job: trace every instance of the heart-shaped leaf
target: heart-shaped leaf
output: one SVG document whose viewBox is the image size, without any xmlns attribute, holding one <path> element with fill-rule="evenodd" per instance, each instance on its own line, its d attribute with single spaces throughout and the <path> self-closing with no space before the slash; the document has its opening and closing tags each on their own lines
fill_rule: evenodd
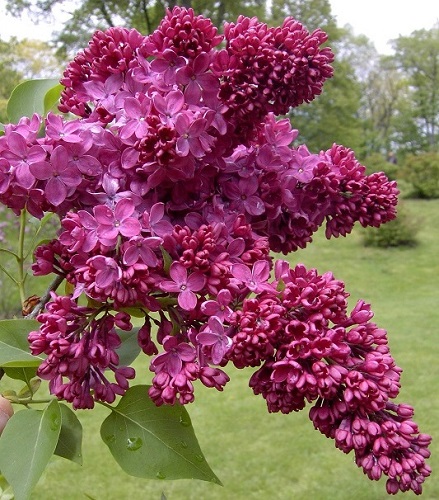
<svg viewBox="0 0 439 500">
<path fill-rule="evenodd" d="M 42 362 L 44 358 L 37 356 L 33 356 L 30 352 L 27 338 L 29 333 L 33 330 L 38 330 L 41 324 L 35 320 L 21 319 L 15 319 L 13 320 L 0 320 L 0 366 L 15 367 L 19 368 L 30 367 L 37 367 Z"/>
<path fill-rule="evenodd" d="M 82 426 L 75 413 L 67 406 L 63 404 L 60 404 L 62 419 L 62 424 L 58 442 L 54 453 L 57 455 L 82 465 Z"/>
<path fill-rule="evenodd" d="M 133 476 L 151 479 L 175 479 L 190 478 L 203 480 L 221 484 L 207 463 L 202 453 L 193 429 L 190 418 L 185 408 L 181 405 L 156 407 L 148 395 L 148 386 L 135 386 L 130 388 L 103 423 L 101 427 L 101 436 L 116 460 L 125 472 Z"/>
<path fill-rule="evenodd" d="M 57 400 L 53 400 L 44 411 L 38 410 L 22 410 L 13 415 L 6 426 L 0 438 L 0 469 L 8 482 L 13 488 L 16 500 L 25 500 L 29 499 L 32 491 L 46 467 L 55 449 L 61 429 L 61 411 Z"/>
<path fill-rule="evenodd" d="M 59 84 L 58 79 L 37 79 L 23 82 L 16 87 L 13 91 L 7 105 L 7 114 L 10 121 L 14 123 L 18 122 L 22 116 L 31 117 L 35 112 L 43 116 L 45 113 L 45 97 L 48 91 Z"/>
</svg>

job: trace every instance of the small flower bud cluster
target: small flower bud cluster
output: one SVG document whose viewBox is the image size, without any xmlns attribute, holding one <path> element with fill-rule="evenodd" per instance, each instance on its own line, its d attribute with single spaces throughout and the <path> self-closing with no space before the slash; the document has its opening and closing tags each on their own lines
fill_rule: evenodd
<svg viewBox="0 0 439 500">
<path fill-rule="evenodd" d="M 40 315 L 38 320 L 44 324 L 40 330 L 29 333 L 29 340 L 32 354 L 37 355 L 44 353 L 48 356 L 41 364 L 37 374 L 43 379 L 49 380 L 50 391 L 59 398 L 71 402 L 74 408 L 93 408 L 95 399 L 110 403 L 114 402 L 116 395 L 123 395 L 128 387 L 128 379 L 134 378 L 135 373 L 132 368 L 119 366 L 119 357 L 116 351 L 120 344 L 120 339 L 115 330 L 115 326 L 123 328 L 123 322 L 118 318 L 105 313 L 99 318 L 94 310 L 92 316 L 89 308 L 77 305 L 75 301 L 69 297 L 57 296 L 53 292 L 52 300 L 47 306 L 47 312 Z M 114 373 L 115 382 L 110 382 L 104 373 L 108 369 Z M 66 377 L 70 382 L 65 382 Z"/>
<path fill-rule="evenodd" d="M 381 172 L 367 176 L 351 150 L 339 144 L 314 155 L 305 145 L 293 144 L 299 134 L 287 120 L 275 117 L 320 95 L 324 81 L 332 75 L 332 53 L 321 30 L 310 33 L 292 17 L 273 29 L 253 18 L 239 17 L 236 23 L 227 23 L 222 37 L 210 21 L 183 7 L 173 8 L 150 37 L 121 27 L 96 32 L 86 49 L 78 54 L 64 72 L 60 111 L 73 114 L 74 118 L 49 113 L 44 119 L 37 115 L 6 126 L 0 141 L 0 201 L 18 214 L 24 209 L 40 219 L 48 210 L 60 216 L 59 237 L 36 248 L 33 272 L 38 276 L 53 273 L 66 280 L 70 295 L 53 295 L 38 319 L 42 326 L 28 335 L 32 354 L 47 354 L 38 371 L 56 397 L 71 402 L 75 408 L 92 408 L 97 400 L 111 403 L 126 391 L 135 371 L 119 364 L 120 330 L 131 330 L 131 311 L 145 318 L 136 336 L 153 374 L 149 395 L 156 405 L 193 402 L 195 380 L 221 391 L 230 379 L 223 369 L 230 362 L 239 368 L 257 367 L 249 385 L 266 399 L 269 411 L 289 413 L 314 402 L 310 415 L 314 425 L 343 451 L 355 453 L 356 461 L 373 480 L 388 475 L 388 492 L 410 489 L 418 493 L 426 476 L 429 438 L 418 431 L 409 407 L 390 402 L 398 395 L 400 372 L 388 350 L 386 333 L 371 322 L 370 307 L 361 300 L 349 315 L 345 287 L 329 273 L 321 275 L 300 265 L 292 269 L 282 259 L 274 263 L 270 251 L 287 253 L 306 246 L 318 228 L 325 224 L 327 237 L 347 235 L 355 224 L 378 226 L 395 217 L 398 189 Z"/>
</svg>

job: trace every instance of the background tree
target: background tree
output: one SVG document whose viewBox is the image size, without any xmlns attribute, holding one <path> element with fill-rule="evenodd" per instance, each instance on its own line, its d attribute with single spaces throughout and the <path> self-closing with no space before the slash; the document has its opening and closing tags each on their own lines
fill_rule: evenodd
<svg viewBox="0 0 439 500">
<path fill-rule="evenodd" d="M 257 16 L 262 20 L 266 15 L 265 0 L 248 0 L 244 1 L 226 0 L 97 0 L 76 0 L 69 3 L 70 17 L 60 32 L 55 35 L 55 40 L 59 54 L 64 57 L 72 55 L 87 44 L 95 30 L 100 29 L 104 30 L 112 26 L 122 26 L 135 28 L 143 34 L 148 34 L 154 31 L 164 14 L 167 7 L 171 8 L 177 5 L 194 8 L 196 12 L 212 19 L 216 26 L 221 26 L 223 22 L 235 20 L 239 14 L 251 16 Z M 55 8 L 63 4 L 65 0 L 7 0 L 8 11 L 13 15 L 19 16 L 24 10 L 30 13 L 38 20 L 52 14 Z"/>
<path fill-rule="evenodd" d="M 334 143 L 343 144 L 357 151 L 361 151 L 363 146 L 361 122 L 358 115 L 358 111 L 360 104 L 361 92 L 352 67 L 345 61 L 334 62 L 334 77 L 325 83 L 325 87 L 321 95 L 309 104 L 293 110 L 290 116 L 293 126 L 299 129 L 300 134 L 299 141 L 306 142 L 310 150 L 327 149 Z"/>
<path fill-rule="evenodd" d="M 385 57 L 381 56 L 375 60 L 369 72 L 361 82 L 362 105 L 360 109 L 360 113 L 363 120 L 365 148 L 365 154 L 381 153 L 385 154 L 394 149 L 401 140 L 401 135 L 398 127 L 402 124 L 401 114 L 410 107 L 408 82 L 404 74 L 397 70 L 393 57 Z"/>
<path fill-rule="evenodd" d="M 14 38 L 10 42 L 13 59 L 13 67 L 21 74 L 23 79 L 57 78 L 61 73 L 64 65 L 56 56 L 54 49 L 46 42 L 39 40 L 28 39 L 18 40 Z"/>
<path fill-rule="evenodd" d="M 272 24 L 280 24 L 285 17 L 292 16 L 300 20 L 300 22 L 306 26 L 308 30 L 313 30 L 319 27 L 334 34 L 338 30 L 335 19 L 332 15 L 330 3 L 328 0 L 273 0 L 270 15 Z"/>
<path fill-rule="evenodd" d="M 431 30 L 420 30 L 413 32 L 411 36 L 405 37 L 401 36 L 393 42 L 393 46 L 395 50 L 395 61 L 407 77 L 409 81 L 412 103 L 413 103 L 411 121 L 418 131 L 418 135 L 423 142 L 419 145 L 423 150 L 438 151 L 439 129 L 439 22 Z"/>
<path fill-rule="evenodd" d="M 4 123 L 7 121 L 6 110 L 7 101 L 14 87 L 23 79 L 23 75 L 14 67 L 14 56 L 11 42 L 7 42 L 0 39 L 0 122 Z"/>
</svg>

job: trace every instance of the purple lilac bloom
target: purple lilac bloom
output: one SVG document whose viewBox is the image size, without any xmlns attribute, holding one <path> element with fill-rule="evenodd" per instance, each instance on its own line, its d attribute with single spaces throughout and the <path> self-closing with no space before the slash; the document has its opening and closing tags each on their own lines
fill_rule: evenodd
<svg viewBox="0 0 439 500">
<path fill-rule="evenodd" d="M 186 268 L 178 262 L 172 262 L 169 273 L 171 280 L 166 280 L 160 283 L 160 288 L 164 291 L 174 293 L 178 293 L 178 302 L 181 308 L 185 310 L 193 310 L 197 304 L 197 297 L 195 293 L 203 289 L 206 279 L 201 273 L 197 271 L 189 275 Z"/>
<path fill-rule="evenodd" d="M 274 290 L 273 286 L 267 282 L 270 276 L 270 270 L 268 262 L 264 261 L 258 261 L 253 264 L 252 269 L 243 264 L 233 264 L 232 269 L 232 273 L 235 278 L 246 286 L 250 290 L 255 293 L 260 293 L 264 291 L 273 292 Z"/>
<path fill-rule="evenodd" d="M 69 164 L 67 151 L 64 146 L 59 145 L 51 152 L 49 161 L 37 162 L 33 163 L 30 167 L 30 171 L 37 179 L 46 181 L 45 190 L 45 194 L 48 202 L 55 206 L 59 206 L 68 196 L 73 193 L 75 189 L 82 181 L 82 176 L 76 167 Z"/>
<path fill-rule="evenodd" d="M 135 371 L 119 365 L 117 328 L 131 329 L 131 311 L 145 320 L 136 337 L 154 375 L 149 394 L 156 405 L 194 402 L 194 380 L 221 391 L 230 378 L 220 367 L 257 368 L 250 380 L 251 389 L 266 400 L 268 412 L 291 413 L 311 404 L 310 417 L 314 426 L 345 453 L 353 452 L 357 465 L 374 481 L 386 474 L 388 493 L 411 490 L 418 494 L 431 471 L 425 462 L 431 437 L 418 431 L 411 406 L 392 402 L 399 395 L 401 371 L 390 353 L 386 332 L 373 323 L 371 306 L 360 300 L 349 312 L 344 284 L 332 275 L 274 260 L 271 252 L 289 253 L 310 244 L 314 233 L 323 225 L 328 238 L 348 235 L 356 224 L 377 227 L 395 217 L 398 189 L 382 172 L 368 175 L 351 150 L 339 144 L 314 154 L 303 144 L 296 144 L 299 132 L 279 116 L 317 97 L 332 72 L 333 51 L 325 45 L 328 36 L 320 29 L 310 32 L 292 16 L 276 28 L 244 15 L 226 25 L 221 36 L 211 21 L 182 6 L 173 8 L 150 36 L 119 27 L 95 32 L 87 47 L 68 64 L 61 81 L 63 88 L 59 109 L 65 116 L 49 113 L 46 119 L 37 115 L 6 126 L 0 141 L 0 201 L 18 215 L 24 209 L 40 219 L 50 210 L 60 217 L 60 237 L 37 246 L 33 271 L 36 276 L 54 273 L 65 280 L 67 295 L 54 295 L 38 318 L 40 329 L 28 335 L 32 353 L 47 355 L 37 374 L 48 381 L 51 393 L 72 403 L 75 408 L 92 408 L 97 399 L 109 403 L 124 394 Z M 106 371 L 114 372 L 114 381 L 107 380 Z"/>
<path fill-rule="evenodd" d="M 230 306 L 230 304 L 232 301 L 232 295 L 228 289 L 221 289 L 218 293 L 215 300 L 211 299 L 206 301 L 202 303 L 201 308 L 203 313 L 209 316 L 215 316 L 223 321 L 229 318 L 233 311 Z"/>
<path fill-rule="evenodd" d="M 133 201 L 126 198 L 121 200 L 115 205 L 114 210 L 105 205 L 98 205 L 93 210 L 95 218 L 98 224 L 97 229 L 97 236 L 102 243 L 108 246 L 112 246 L 116 241 L 119 234 L 128 237 L 133 237 L 139 235 L 141 226 L 138 218 L 134 216 L 135 208 Z"/>
<path fill-rule="evenodd" d="M 210 351 L 210 355 L 213 364 L 220 364 L 232 344 L 232 340 L 226 333 L 222 321 L 216 316 L 209 317 L 209 319 L 207 324 L 196 337 L 197 342 L 204 347 L 208 347 Z"/>
</svg>

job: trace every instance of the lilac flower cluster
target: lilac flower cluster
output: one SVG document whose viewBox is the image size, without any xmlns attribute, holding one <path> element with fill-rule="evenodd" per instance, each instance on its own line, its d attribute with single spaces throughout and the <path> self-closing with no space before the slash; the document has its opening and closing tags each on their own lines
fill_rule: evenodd
<svg viewBox="0 0 439 500">
<path fill-rule="evenodd" d="M 310 417 L 316 427 L 346 453 L 354 450 L 357 463 L 372 480 L 387 474 L 389 494 L 410 489 L 418 493 L 430 471 L 426 463 L 430 438 L 418 432 L 410 407 L 390 402 L 398 395 L 400 370 L 390 355 L 385 332 L 369 321 L 373 313 L 361 300 L 349 315 L 344 285 L 328 273 L 321 276 L 300 266 L 293 269 L 283 260 L 274 263 L 271 252 L 287 253 L 306 246 L 323 223 L 328 237 L 348 234 L 355 224 L 378 226 L 395 217 L 398 189 L 381 173 L 368 175 L 351 150 L 340 145 L 312 154 L 305 145 L 292 145 L 298 135 L 287 120 L 274 117 L 316 97 L 332 73 L 333 53 L 322 45 L 327 37 L 320 29 L 311 33 L 290 17 L 278 28 L 241 16 L 220 35 L 210 21 L 185 8 L 174 7 L 151 36 L 118 27 L 96 33 L 85 50 L 79 53 L 64 72 L 60 111 L 76 115 L 23 118 L 18 124 L 7 125 L 0 141 L 0 201 L 18 214 L 23 209 L 40 218 L 48 210 L 60 215 L 60 237 L 35 249 L 34 275 L 56 274 L 67 281 L 71 295 L 53 295 L 38 319 L 42 326 L 28 336 L 33 354 L 47 354 L 38 375 L 50 381 L 50 392 L 80 408 L 92 408 L 96 400 L 111 403 L 126 391 L 135 371 L 118 363 L 119 330 L 130 330 L 132 309 L 145 318 L 137 339 L 149 359 L 153 378 L 149 394 L 157 405 L 193 402 L 195 380 L 221 391 L 230 379 L 223 369 L 229 361 L 239 368 L 259 367 L 249 381 L 253 391 L 266 399 L 269 411 L 294 412 L 313 402 Z"/>
</svg>

